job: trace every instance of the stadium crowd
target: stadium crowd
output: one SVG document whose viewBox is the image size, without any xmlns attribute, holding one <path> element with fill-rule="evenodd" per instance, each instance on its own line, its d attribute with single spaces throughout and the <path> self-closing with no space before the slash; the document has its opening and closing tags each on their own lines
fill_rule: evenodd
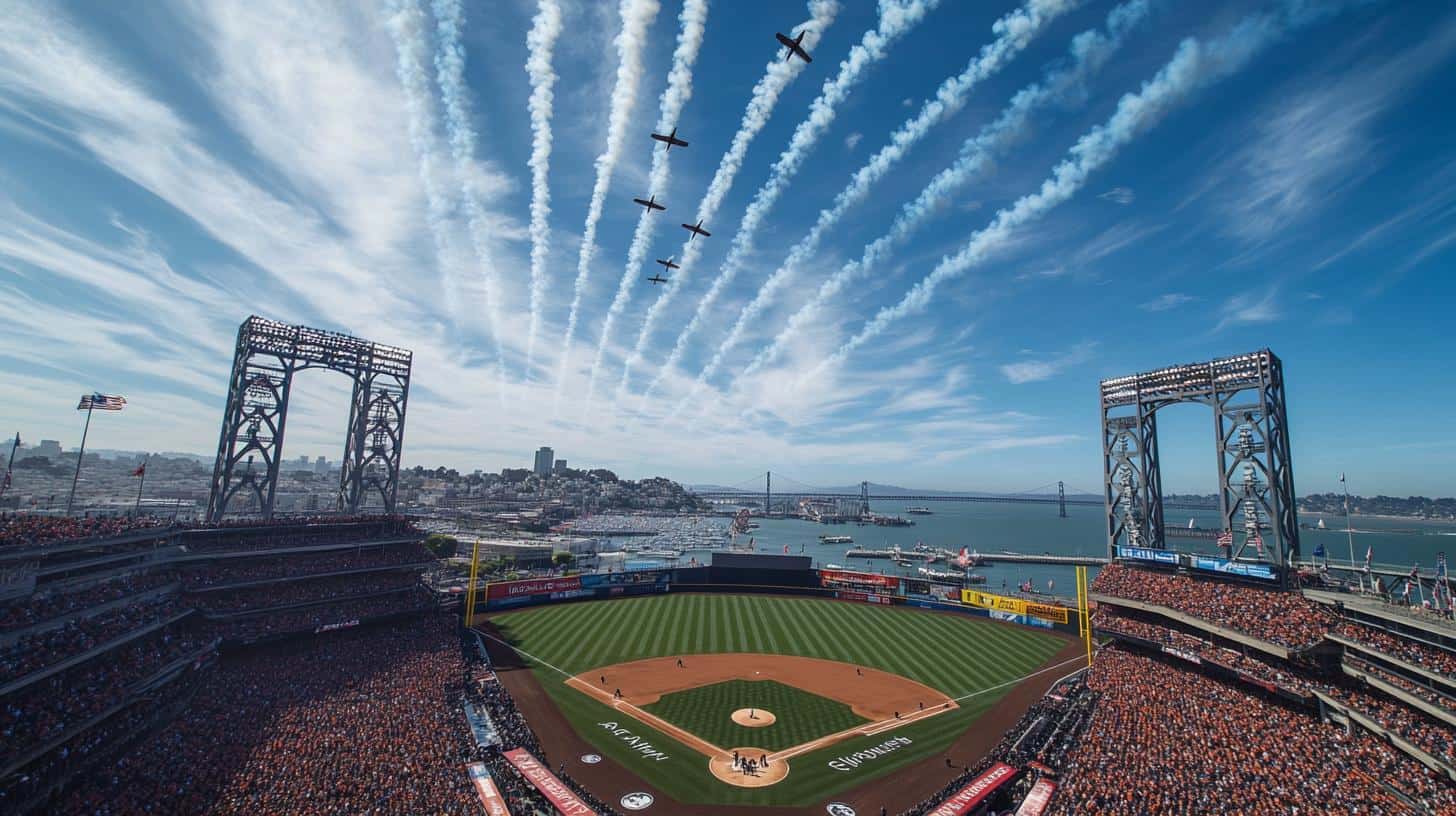
<svg viewBox="0 0 1456 816">
<path fill-rule="evenodd" d="M 1306 695 L 1312 688 L 1324 686 L 1299 675 L 1233 649 L 1219 646 L 1209 639 L 1132 617 L 1107 604 L 1101 604 L 1093 618 L 1094 628 L 1101 631 L 1115 632 L 1149 641 L 1185 654 L 1241 672 L 1254 678 L 1279 685 Z"/>
<path fill-rule="evenodd" d="M 164 586 L 177 580 L 177 574 L 166 569 L 143 574 L 135 573 L 119 576 L 85 586 L 58 591 L 46 591 L 34 594 L 22 602 L 14 602 L 0 609 L 0 633 L 11 632 L 61 617 L 80 610 L 93 607 Z"/>
<path fill-rule="evenodd" d="M 243 582 L 267 580 L 285 577 L 299 577 L 349 570 L 427 562 L 433 558 L 419 541 L 382 548 L 371 548 L 282 557 L 251 559 L 210 564 L 184 572 L 182 579 L 185 587 L 190 590 Z"/>
<path fill-rule="evenodd" d="M 163 597 L 121 606 L 93 615 L 73 618 L 59 626 L 20 636 L 0 650 L 0 685 L 54 665 L 86 652 L 102 644 L 175 615 L 180 609 L 175 599 Z"/>
<path fill-rule="evenodd" d="M 90 816 L 116 816 L 162 812 L 197 814 L 369 814 L 376 816 L 479 813 L 464 767 L 472 753 L 460 704 L 465 668 L 452 623 L 437 616 L 422 617 L 261 648 L 225 660 L 179 718 L 87 782 L 52 812 Z"/>
<path fill-rule="evenodd" d="M 0 547 L 23 547 L 62 542 L 78 539 L 112 537 L 139 530 L 172 527 L 171 520 L 150 516 L 93 516 L 75 517 L 44 515 L 27 513 L 2 513 L 0 517 Z"/>
<path fill-rule="evenodd" d="M 1304 649 L 1318 642 L 1337 622 L 1333 612 L 1295 593 L 1274 591 L 1225 582 L 1198 580 L 1189 577 L 1111 564 L 1101 569 L 1091 585 L 1092 592 L 1166 607 L 1229 629 L 1296 650 Z"/>
<path fill-rule="evenodd" d="M 134 686 L 154 675 L 170 662 L 203 649 L 209 642 L 190 630 L 184 621 L 169 626 L 106 653 L 103 658 L 92 659 L 32 683 L 0 698 L 0 768 L 123 701 Z"/>
<path fill-rule="evenodd" d="M 319 630 L 324 627 L 347 628 L 371 618 L 423 609 L 431 605 L 432 601 L 420 591 L 401 590 L 387 594 L 326 604 L 261 613 L 211 622 L 212 630 L 220 637 L 248 642 L 262 640 L 293 633 Z"/>
<path fill-rule="evenodd" d="M 1417 710 L 1400 704 L 1387 697 L 1347 687 L 1334 687 L 1327 692 L 1330 696 L 1379 723 L 1385 729 L 1396 734 L 1452 767 L 1456 767 L 1456 729 Z"/>
<path fill-rule="evenodd" d="M 386 571 L 343 575 L 194 594 L 188 600 L 203 612 L 222 613 L 267 609 L 290 604 L 337 599 L 408 588 L 419 583 L 418 571 Z"/>
<path fill-rule="evenodd" d="M 1099 696 L 1091 721 L 1069 756 L 1066 781 L 1053 802 L 1050 813 L 1084 816 L 1122 816 L 1129 814 L 1237 813 L 1242 814 L 1337 813 L 1395 813 L 1404 811 L 1387 784 L 1439 814 L 1456 814 L 1456 789 L 1424 767 L 1361 731 L 1351 733 L 1253 693 L 1243 693 L 1193 671 L 1110 647 L 1099 652 L 1087 682 Z"/>
<path fill-rule="evenodd" d="M 1339 623 L 1333 630 L 1334 634 L 1364 645 L 1408 663 L 1447 677 L 1456 676 L 1456 653 L 1410 639 L 1400 637 L 1375 627 L 1352 622 L 1347 620 Z"/>
<path fill-rule="evenodd" d="M 1370 675 L 1399 688 L 1451 714 L 1456 716 L 1456 699 L 1429 687 L 1370 662 L 1353 657 L 1348 654 L 1344 657 L 1346 663 Z"/>
</svg>

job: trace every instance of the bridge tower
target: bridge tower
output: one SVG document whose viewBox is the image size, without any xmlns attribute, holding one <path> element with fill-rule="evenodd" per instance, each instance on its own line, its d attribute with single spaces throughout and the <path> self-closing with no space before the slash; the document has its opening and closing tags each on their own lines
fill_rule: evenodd
<svg viewBox="0 0 1456 816">
<path fill-rule="evenodd" d="M 1058 495 L 1059 517 L 1063 518 L 1067 518 L 1066 505 L 1066 501 L 1064 483 L 1061 481 L 1058 482 Z"/>
<path fill-rule="evenodd" d="M 771 512 L 771 471 L 766 471 L 765 496 L 764 511 L 765 517 Z"/>
<path fill-rule="evenodd" d="M 867 481 L 862 481 L 860 487 L 860 503 L 859 512 L 861 516 L 868 516 L 871 512 L 869 501 L 869 486 Z"/>
<path fill-rule="evenodd" d="M 1231 551 L 1231 558 L 1254 556 L 1283 568 L 1292 564 L 1300 552 L 1282 362 L 1268 348 L 1250 353 L 1203 363 L 1183 365 L 1101 381 L 1100 389 L 1103 433 L 1104 480 L 1109 556 L 1115 557 L 1118 544 L 1162 548 L 1164 540 L 1162 499 L 1157 442 L 1156 410 L 1172 404 L 1199 403 L 1212 407 L 1220 491 L 1219 506 L 1222 530 L 1232 533 L 1236 515 L 1244 519 L 1243 541 Z"/>
</svg>

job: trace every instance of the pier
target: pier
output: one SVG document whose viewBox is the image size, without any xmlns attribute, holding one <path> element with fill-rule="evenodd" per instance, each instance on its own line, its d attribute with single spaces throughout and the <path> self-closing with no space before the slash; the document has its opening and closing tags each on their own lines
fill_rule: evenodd
<svg viewBox="0 0 1456 816">
<path fill-rule="evenodd" d="M 974 565 L 1001 563 L 1064 565 L 1071 566 L 1104 566 L 1110 562 L 1106 557 L 1094 556 L 1015 553 L 1003 551 L 999 553 L 974 553 L 971 557 Z M 929 561 L 928 556 L 933 556 L 939 559 L 953 559 L 960 553 L 943 550 L 927 553 L 907 550 L 854 548 L 846 551 L 845 558 L 880 559 L 897 559 L 911 561 Z"/>
</svg>

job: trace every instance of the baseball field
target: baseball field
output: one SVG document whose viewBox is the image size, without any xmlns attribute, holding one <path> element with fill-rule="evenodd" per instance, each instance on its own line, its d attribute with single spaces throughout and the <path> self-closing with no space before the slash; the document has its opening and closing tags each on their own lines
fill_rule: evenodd
<svg viewBox="0 0 1456 816">
<path fill-rule="evenodd" d="M 1048 659 L 1068 645 L 1065 637 L 970 616 L 817 599 L 752 595 L 672 594 L 539 607 L 490 615 L 486 628 L 515 649 L 566 721 L 590 747 L 678 802 L 687 804 L 800 806 L 816 803 L 921 761 L 942 762 L 948 748 L 1029 674 L 1048 671 Z M 1068 666 L 1044 674 L 1050 679 L 1074 668 Z"/>
</svg>

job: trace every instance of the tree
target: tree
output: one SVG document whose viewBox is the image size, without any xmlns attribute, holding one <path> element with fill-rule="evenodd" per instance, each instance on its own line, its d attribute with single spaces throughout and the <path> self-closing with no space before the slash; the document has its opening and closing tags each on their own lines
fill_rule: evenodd
<svg viewBox="0 0 1456 816">
<path fill-rule="evenodd" d="M 555 565 L 562 568 L 568 568 L 574 563 L 575 559 L 574 553 L 566 552 L 558 552 L 553 555 L 552 560 Z"/>
<path fill-rule="evenodd" d="M 614 483 L 618 481 L 617 475 L 608 469 L 593 469 L 588 472 L 592 478 L 602 481 Z"/>
<path fill-rule="evenodd" d="M 459 546 L 458 540 L 453 537 L 441 534 L 432 534 L 426 538 L 424 544 L 436 557 L 447 558 L 455 555 Z"/>
</svg>

